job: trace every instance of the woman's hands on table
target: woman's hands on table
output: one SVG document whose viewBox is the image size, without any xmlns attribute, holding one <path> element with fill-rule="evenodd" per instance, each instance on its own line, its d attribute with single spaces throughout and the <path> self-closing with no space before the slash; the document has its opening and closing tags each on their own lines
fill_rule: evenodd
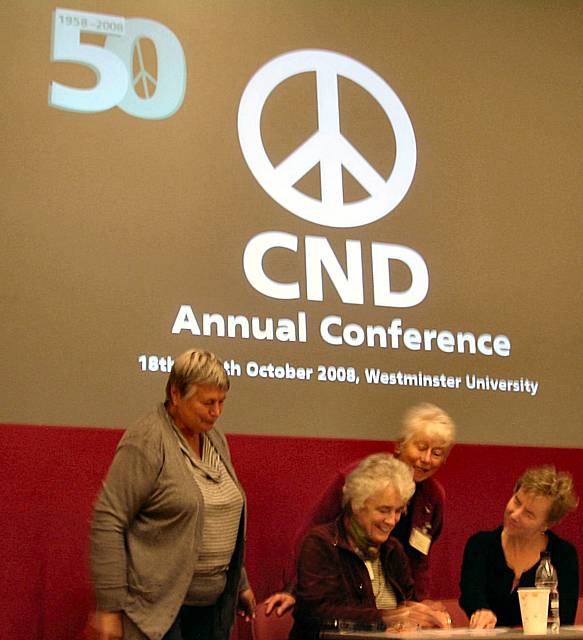
<svg viewBox="0 0 583 640">
<path fill-rule="evenodd" d="M 451 618 L 440 602 L 424 601 L 426 602 L 406 602 L 395 609 L 383 610 L 383 620 L 388 627 L 401 627 L 407 629 L 421 627 L 432 628 L 449 628 L 451 625 Z"/>
<path fill-rule="evenodd" d="M 469 627 L 472 629 L 479 629 L 494 628 L 496 624 L 497 620 L 496 616 L 491 610 L 487 609 L 478 609 L 471 615 L 469 623 Z"/>
</svg>

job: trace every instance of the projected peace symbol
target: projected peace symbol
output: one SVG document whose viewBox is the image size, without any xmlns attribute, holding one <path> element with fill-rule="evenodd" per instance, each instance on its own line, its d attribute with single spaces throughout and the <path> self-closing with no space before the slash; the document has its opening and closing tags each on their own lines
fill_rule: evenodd
<svg viewBox="0 0 583 640">
<path fill-rule="evenodd" d="M 137 59 L 138 73 L 133 76 L 133 83 L 134 87 L 141 85 L 143 94 L 147 99 L 151 98 L 155 91 L 157 84 L 157 80 L 147 69 L 144 62 L 144 58 L 142 50 L 142 40 L 138 39 L 135 46 L 135 51 L 137 55 Z M 154 91 L 150 92 L 149 85 L 153 86 Z"/>
<path fill-rule="evenodd" d="M 332 227 L 355 227 L 370 223 L 384 216 L 394 209 L 406 195 L 414 177 L 416 162 L 416 144 L 414 131 L 407 112 L 396 94 L 380 76 L 364 65 L 342 54 L 320 50 L 301 50 L 282 55 L 270 61 L 253 76 L 244 91 L 239 105 L 238 122 L 239 140 L 244 157 L 251 171 L 264 190 L 277 202 L 298 217 L 319 224 Z M 267 98 L 277 86 L 290 77 L 307 72 L 316 72 L 318 111 L 318 130 L 275 167 L 265 151 L 261 133 L 261 114 Z M 338 76 L 347 78 L 358 84 L 374 97 L 388 118 L 395 136 L 395 160 L 390 176 L 386 180 L 341 133 L 338 93 Z M 313 198 L 293 186 L 319 162 L 321 185 L 321 199 Z M 350 173 L 370 196 L 358 201 L 345 203 L 343 199 L 342 168 Z"/>
</svg>

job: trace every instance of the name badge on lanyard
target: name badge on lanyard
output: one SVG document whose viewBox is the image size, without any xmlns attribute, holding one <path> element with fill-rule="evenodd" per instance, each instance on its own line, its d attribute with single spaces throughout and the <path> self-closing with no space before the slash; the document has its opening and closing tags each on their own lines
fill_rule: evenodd
<svg viewBox="0 0 583 640">
<path fill-rule="evenodd" d="M 430 534 L 426 530 L 422 530 L 416 527 L 412 529 L 410 536 L 409 541 L 410 546 L 420 552 L 424 555 L 428 555 L 431 546 L 432 538 Z"/>
</svg>

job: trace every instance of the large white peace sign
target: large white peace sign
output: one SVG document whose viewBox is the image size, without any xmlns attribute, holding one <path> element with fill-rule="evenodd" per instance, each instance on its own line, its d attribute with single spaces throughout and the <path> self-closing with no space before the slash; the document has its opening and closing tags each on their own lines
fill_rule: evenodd
<svg viewBox="0 0 583 640">
<path fill-rule="evenodd" d="M 396 94 L 380 76 L 364 65 L 342 54 L 321 50 L 301 50 L 282 55 L 270 61 L 253 76 L 244 91 L 239 105 L 238 129 L 241 148 L 246 161 L 256 179 L 270 196 L 289 211 L 306 220 L 330 227 L 356 227 L 375 221 L 393 210 L 405 196 L 413 180 L 416 163 L 416 144 L 414 131 L 407 112 Z M 266 154 L 261 135 L 261 113 L 267 99 L 276 86 L 292 76 L 308 72 L 316 72 L 318 111 L 318 131 L 303 143 L 275 168 Z M 338 76 L 343 76 L 360 85 L 374 97 L 388 117 L 394 132 L 396 149 L 394 166 L 389 178 L 385 180 L 350 143 L 341 133 L 338 94 Z M 342 166 L 346 169 L 371 196 L 356 202 L 343 203 Z M 318 163 L 320 164 L 321 188 L 321 200 L 313 198 L 293 186 Z"/>
</svg>

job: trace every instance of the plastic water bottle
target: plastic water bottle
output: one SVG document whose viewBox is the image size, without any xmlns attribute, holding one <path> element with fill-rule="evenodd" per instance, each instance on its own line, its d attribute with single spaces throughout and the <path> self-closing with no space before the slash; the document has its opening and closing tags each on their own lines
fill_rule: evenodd
<svg viewBox="0 0 583 640">
<path fill-rule="evenodd" d="M 535 574 L 535 586 L 538 588 L 549 588 L 549 607 L 547 627 L 547 632 L 555 634 L 559 633 L 560 627 L 559 599 L 558 584 L 558 577 L 555 569 L 551 563 L 550 553 L 545 551 L 541 553 L 541 558 Z"/>
</svg>

